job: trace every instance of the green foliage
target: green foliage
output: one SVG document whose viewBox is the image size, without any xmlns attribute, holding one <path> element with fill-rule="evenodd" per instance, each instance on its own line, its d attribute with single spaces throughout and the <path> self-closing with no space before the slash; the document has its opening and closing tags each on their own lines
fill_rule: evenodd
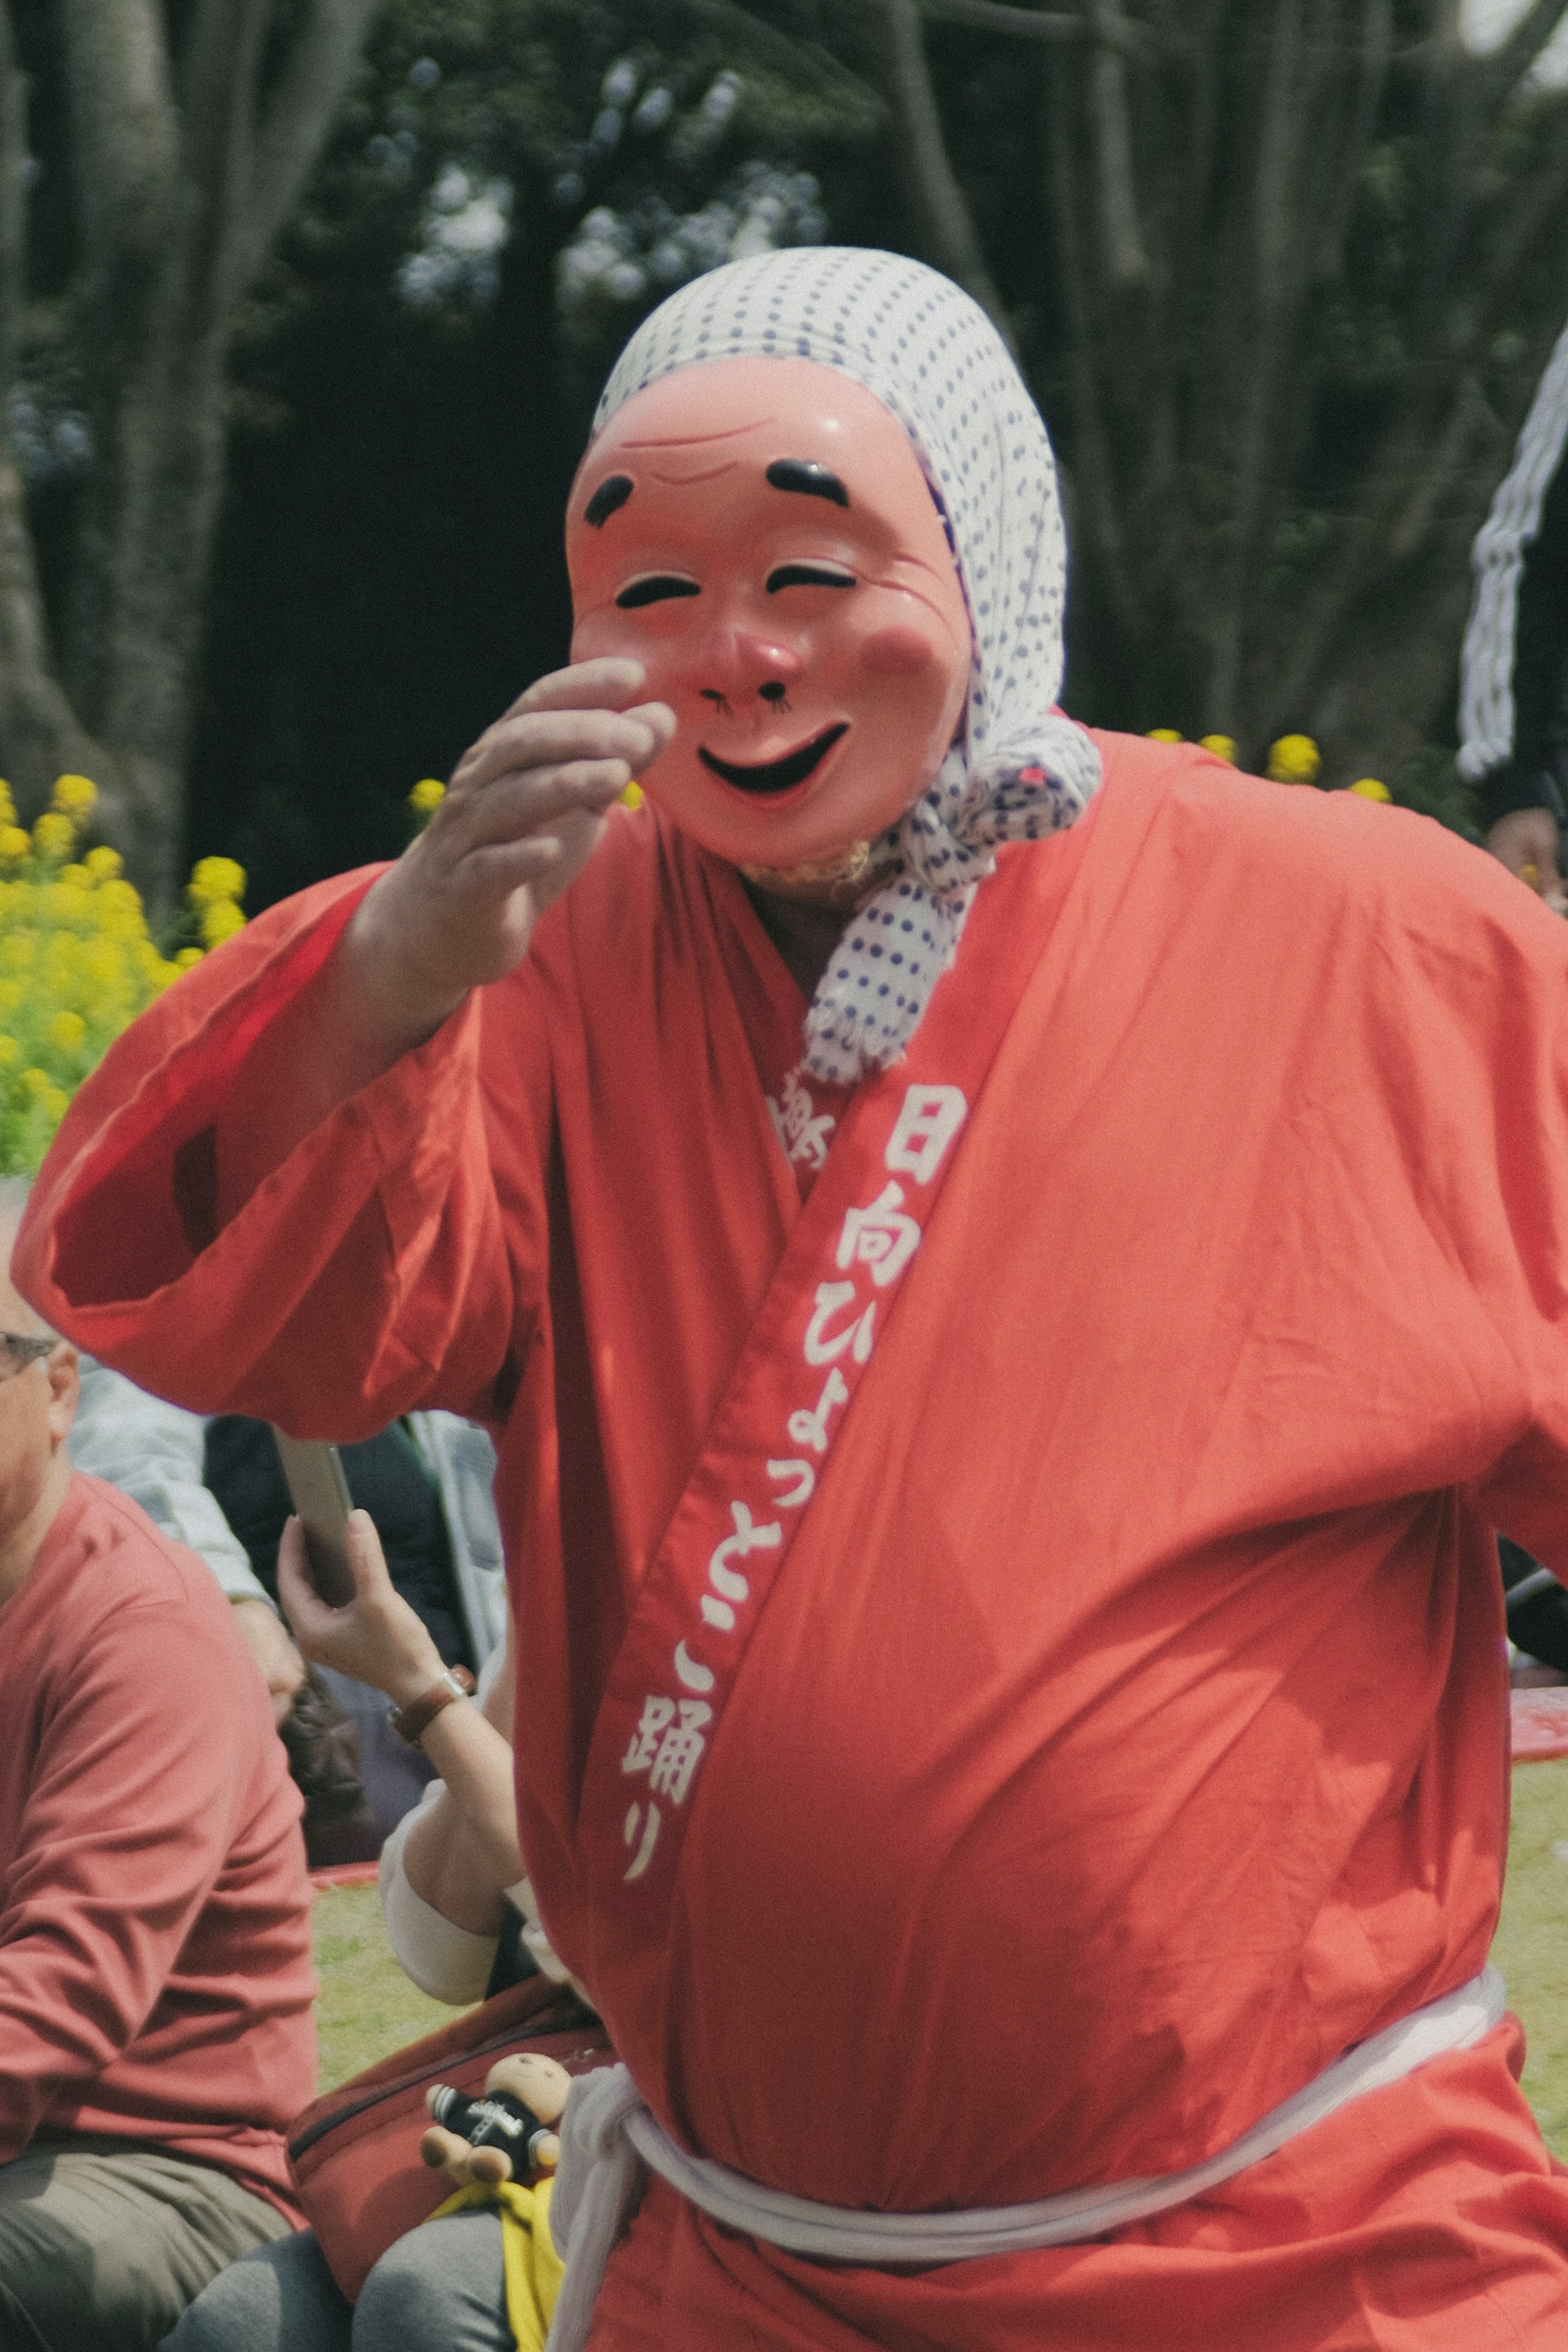
<svg viewBox="0 0 1568 2352">
<path fill-rule="evenodd" d="M 1390 783 L 1394 803 L 1436 818 L 1439 822 L 1474 842 L 1480 839 L 1479 809 L 1475 793 L 1458 773 L 1456 752 L 1444 745 L 1425 745 L 1394 772 Z"/>
<path fill-rule="evenodd" d="M 602 380 L 626 336 L 687 265 L 721 257 L 725 237 L 877 234 L 886 227 L 872 133 L 880 116 L 837 29 L 842 65 L 820 48 L 826 10 L 764 0 L 755 23 L 721 0 L 690 9 L 653 0 L 392 0 L 302 211 L 247 310 L 234 363 L 228 499 L 210 602 L 204 702 L 193 763 L 189 843 L 226 847 L 247 867 L 259 907 L 329 872 L 398 853 L 407 836 L 403 800 L 416 777 L 447 773 L 465 744 L 535 676 L 564 659 L 569 625 L 560 518 Z M 461 244 L 487 210 L 500 240 L 478 253 Z M 721 83 L 739 90 L 719 121 L 707 103 Z"/>
</svg>

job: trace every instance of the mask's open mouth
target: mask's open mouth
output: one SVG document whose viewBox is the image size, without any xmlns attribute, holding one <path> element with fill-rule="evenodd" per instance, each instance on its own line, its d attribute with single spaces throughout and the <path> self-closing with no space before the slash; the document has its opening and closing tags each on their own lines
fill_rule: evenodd
<svg viewBox="0 0 1568 2352">
<path fill-rule="evenodd" d="M 805 782 L 847 730 L 847 722 L 838 722 L 829 727 L 796 751 L 776 761 L 756 765 L 742 765 L 724 761 L 700 746 L 698 757 L 709 771 L 731 786 L 752 794 L 768 795 L 782 793 Z"/>
</svg>

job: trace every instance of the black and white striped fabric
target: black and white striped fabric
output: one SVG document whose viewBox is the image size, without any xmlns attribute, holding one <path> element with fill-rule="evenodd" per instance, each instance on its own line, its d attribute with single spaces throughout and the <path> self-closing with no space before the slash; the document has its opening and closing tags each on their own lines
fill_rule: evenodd
<svg viewBox="0 0 1568 2352">
<path fill-rule="evenodd" d="M 595 432 L 636 392 L 675 371 L 721 358 L 778 355 L 842 369 L 874 394 L 903 425 L 937 497 L 968 601 L 975 647 L 964 730 L 931 786 L 887 837 L 899 853 L 899 871 L 849 922 L 807 1013 L 805 1066 L 821 1080 L 844 1086 L 899 1058 L 921 1019 L 937 978 L 952 962 L 978 883 L 993 870 L 999 843 L 1042 837 L 1074 821 L 1100 782 L 1100 757 L 1085 731 L 1054 709 L 1062 681 L 1066 548 L 1052 454 L 1043 423 L 998 334 L 975 303 L 949 280 L 910 258 L 858 247 L 801 247 L 733 262 L 681 288 L 645 321 L 617 361 L 599 405 Z"/>
<path fill-rule="evenodd" d="M 1547 499 L 1568 450 L 1568 331 L 1565 328 L 1547 364 L 1520 436 L 1513 460 L 1473 547 L 1474 594 L 1461 654 L 1459 772 L 1469 782 L 1480 782 L 1515 759 L 1520 751 L 1520 617 L 1527 570 L 1540 537 Z M 1563 649 L 1568 646 L 1568 610 L 1564 607 L 1551 685 L 1554 693 Z"/>
</svg>

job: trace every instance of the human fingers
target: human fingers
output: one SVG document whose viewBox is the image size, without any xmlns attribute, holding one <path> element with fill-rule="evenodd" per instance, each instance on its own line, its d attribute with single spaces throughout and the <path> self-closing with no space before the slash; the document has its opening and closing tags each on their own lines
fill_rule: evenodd
<svg viewBox="0 0 1568 2352">
<path fill-rule="evenodd" d="M 642 663 L 627 656 L 604 656 L 571 664 L 534 680 L 516 699 L 506 715 L 523 710 L 599 708 L 620 710 L 631 706 L 647 676 Z"/>
<path fill-rule="evenodd" d="M 454 795 L 462 796 L 490 784 L 500 776 L 539 772 L 582 762 L 624 762 L 628 775 L 649 764 L 667 741 L 674 722 L 665 705 L 654 703 L 624 712 L 590 707 L 510 712 L 489 728 L 465 753 L 453 772 L 451 791 L 435 814 L 443 815 Z"/>
<path fill-rule="evenodd" d="M 1550 809 L 1536 806 L 1508 812 L 1492 824 L 1486 836 L 1486 848 L 1513 874 L 1543 897 L 1551 888 L 1562 889 L 1559 870 L 1560 845 L 1559 828 Z"/>
<path fill-rule="evenodd" d="M 345 1523 L 345 1544 L 354 1584 L 356 1601 L 383 1605 L 395 1591 L 375 1522 L 368 1512 L 356 1507 L 348 1513 Z"/>
<path fill-rule="evenodd" d="M 235 1625 L 240 1631 L 268 1687 L 276 1723 L 281 1728 L 305 1680 L 305 1662 L 287 1632 L 267 1601 L 243 1598 L 235 1601 L 233 1611 Z"/>
<path fill-rule="evenodd" d="M 317 1644 L 343 1613 L 323 1600 L 311 1577 L 302 1526 L 297 1516 L 289 1517 L 279 1541 L 278 1559 L 278 1587 L 279 1602 L 304 1655 L 311 1659 L 317 1657 Z"/>
<path fill-rule="evenodd" d="M 555 836 L 563 826 L 602 819 L 633 776 L 633 764 L 624 760 L 587 758 L 544 767 L 498 769 L 456 801 L 438 835 L 431 824 L 418 843 L 426 870 L 433 875 L 448 871 L 477 848 L 491 844 Z"/>
</svg>

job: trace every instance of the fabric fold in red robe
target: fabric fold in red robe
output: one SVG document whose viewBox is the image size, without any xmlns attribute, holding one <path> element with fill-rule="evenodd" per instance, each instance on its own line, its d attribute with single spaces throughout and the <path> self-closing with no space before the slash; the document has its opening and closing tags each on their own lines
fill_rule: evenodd
<svg viewBox="0 0 1568 2352">
<path fill-rule="evenodd" d="M 1006 2202 L 1199 2161 L 1362 2037 L 1476 1973 L 1495 1924 L 1506 1817 L 1506 1685 L 1493 1525 L 1568 1570 L 1568 1107 L 1563 1031 L 1568 934 L 1480 854 L 1399 812 L 1255 783 L 1194 753 L 1101 737 L 1107 781 L 1088 819 L 1055 840 L 1003 851 L 943 991 L 1008 939 L 1014 861 L 1030 860 L 1028 981 L 889 1326 L 751 1644 L 696 1799 L 658 1966 L 595 1975 L 592 1989 L 655 2112 L 689 2144 L 780 2189 L 889 2210 Z M 519 1817 L 547 1927 L 569 1965 L 595 1969 L 578 1802 L 592 1728 L 633 1603 L 800 1210 L 732 968 L 757 974 L 782 1034 L 801 1003 L 732 874 L 645 813 L 626 818 L 539 929 L 528 962 L 309 1137 L 209 1248 L 193 1255 L 174 1196 L 175 1151 L 244 1118 L 247 1040 L 309 988 L 363 878 L 273 910 L 178 985 L 78 1096 L 36 1197 L 18 1265 L 33 1297 L 59 1326 L 180 1401 L 353 1437 L 418 1402 L 478 1412 L 494 1425 L 520 1643 Z M 1509 2077 L 1503 2035 L 1361 2105 L 1200 2204 L 1100 2244 L 930 2276 L 824 2273 L 732 2242 L 655 2193 L 610 2270 L 595 2345 L 882 2346 L 1126 2352 L 1191 2342 L 1264 2352 L 1549 2346 L 1568 2320 L 1568 2197 Z"/>
</svg>

